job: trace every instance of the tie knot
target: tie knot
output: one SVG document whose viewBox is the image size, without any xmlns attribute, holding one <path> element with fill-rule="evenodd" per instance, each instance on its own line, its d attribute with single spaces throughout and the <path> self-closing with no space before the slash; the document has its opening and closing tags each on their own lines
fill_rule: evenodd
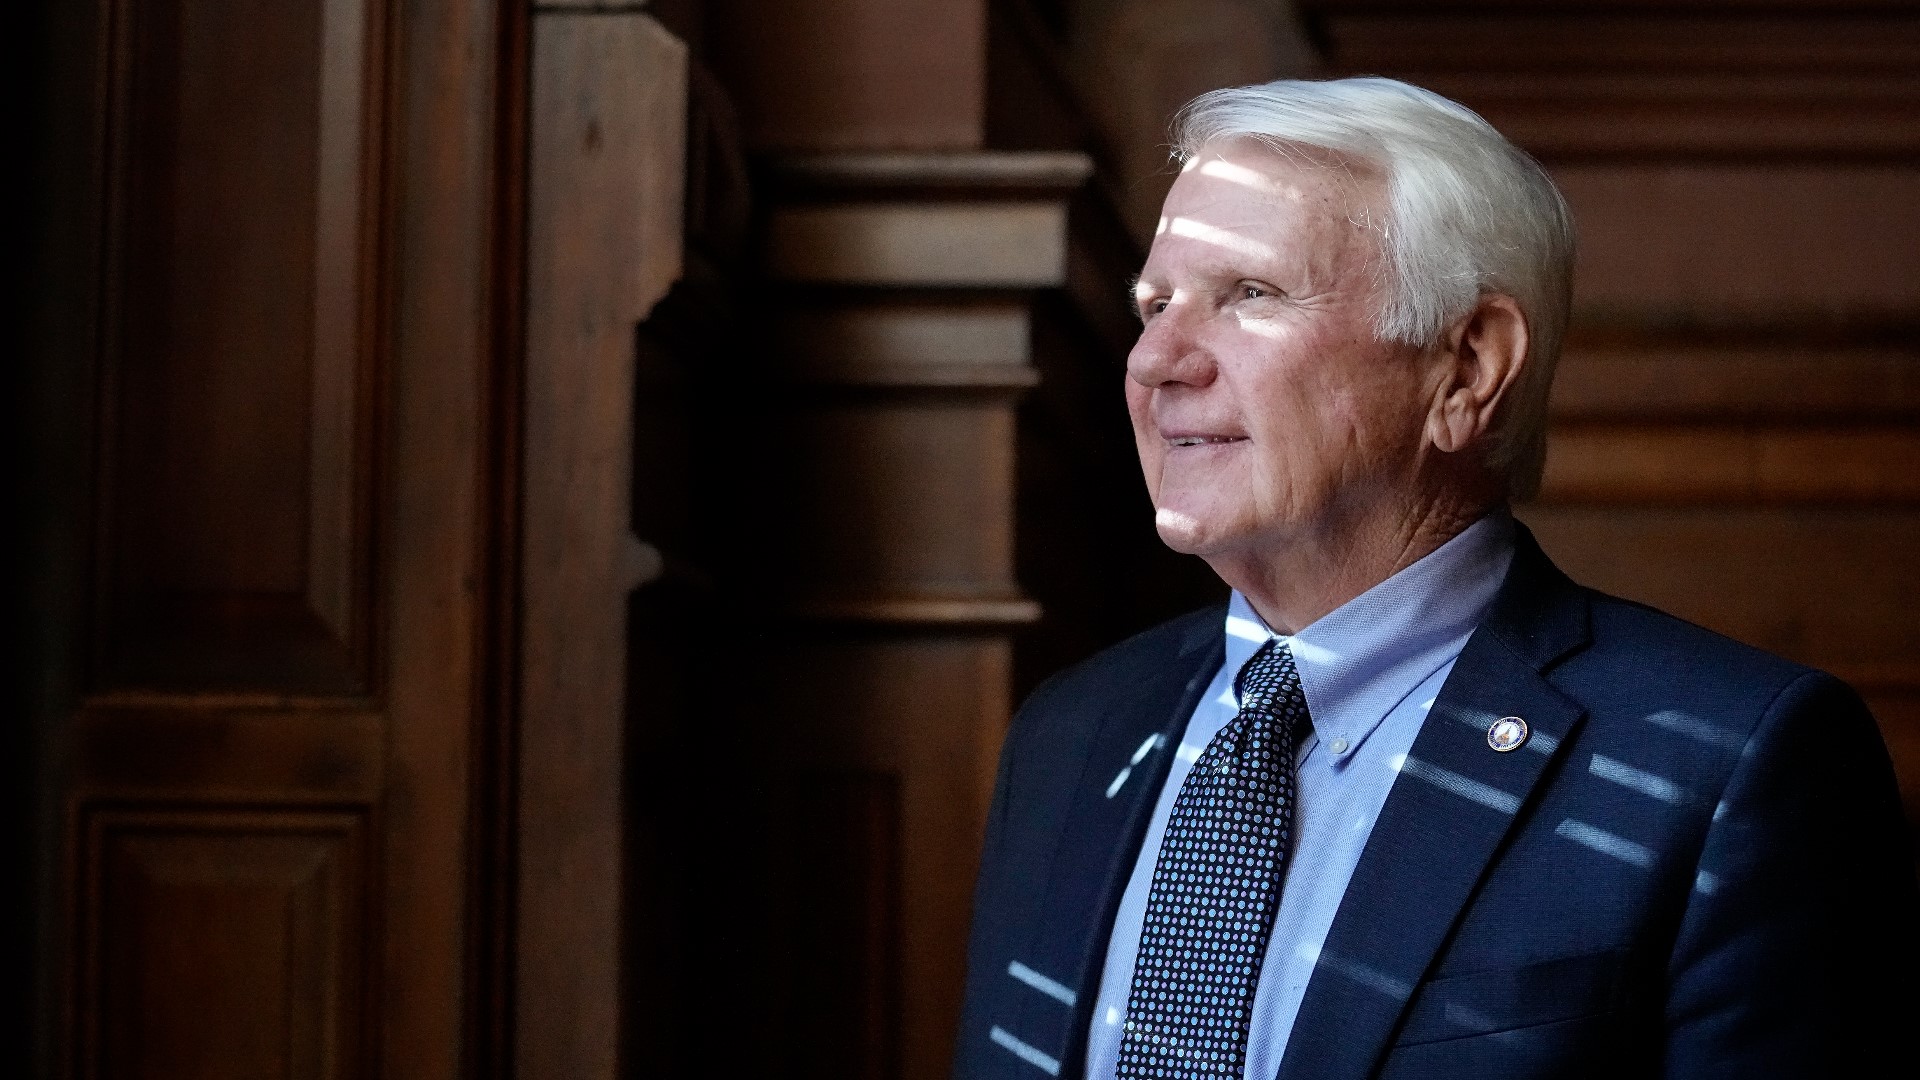
<svg viewBox="0 0 1920 1080">
<path fill-rule="evenodd" d="M 1269 700 L 1289 686 L 1298 686 L 1299 678 L 1296 662 L 1287 644 L 1277 638 L 1269 638 L 1241 668 L 1236 679 L 1235 690 L 1243 709 L 1250 704 L 1250 698 Z"/>
<path fill-rule="evenodd" d="M 1269 639 L 1242 668 L 1236 680 L 1236 692 L 1241 712 L 1255 712 L 1275 717 L 1290 731 L 1296 744 L 1304 738 L 1311 725 L 1304 692 L 1295 660 L 1288 646 L 1278 639 Z"/>
</svg>

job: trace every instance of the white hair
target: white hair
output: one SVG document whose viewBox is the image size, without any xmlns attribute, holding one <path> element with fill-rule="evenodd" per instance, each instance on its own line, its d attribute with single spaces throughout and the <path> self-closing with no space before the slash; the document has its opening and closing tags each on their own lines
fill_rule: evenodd
<svg viewBox="0 0 1920 1080">
<path fill-rule="evenodd" d="M 1366 224 L 1379 232 L 1384 265 L 1374 330 L 1381 339 L 1428 347 L 1490 292 L 1512 296 L 1526 318 L 1530 339 L 1528 361 L 1497 418 L 1488 463 L 1505 474 L 1509 492 L 1520 499 L 1536 492 L 1544 464 L 1547 400 L 1570 305 L 1574 240 L 1572 217 L 1560 193 L 1541 167 L 1476 113 L 1433 92 L 1391 78 L 1368 77 L 1324 81 L 1286 80 L 1207 92 L 1184 107 L 1173 122 L 1174 153 L 1184 163 L 1217 142 L 1251 138 L 1284 152 L 1307 147 L 1384 172 L 1388 191 L 1384 222 L 1375 214 Z"/>
</svg>

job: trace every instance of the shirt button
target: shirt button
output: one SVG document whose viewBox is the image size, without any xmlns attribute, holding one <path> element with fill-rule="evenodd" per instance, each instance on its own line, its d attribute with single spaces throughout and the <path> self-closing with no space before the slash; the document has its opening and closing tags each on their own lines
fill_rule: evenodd
<svg viewBox="0 0 1920 1080">
<path fill-rule="evenodd" d="M 1343 738 L 1334 738 L 1329 745 L 1330 750 L 1337 755 L 1345 754 L 1349 748 L 1349 742 Z"/>
</svg>

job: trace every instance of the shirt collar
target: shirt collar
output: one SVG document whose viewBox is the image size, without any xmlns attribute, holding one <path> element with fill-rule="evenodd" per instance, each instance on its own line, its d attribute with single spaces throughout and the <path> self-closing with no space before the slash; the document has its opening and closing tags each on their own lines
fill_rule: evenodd
<svg viewBox="0 0 1920 1080">
<path fill-rule="evenodd" d="M 1384 718 L 1431 675 L 1456 657 L 1491 605 L 1506 574 L 1514 549 L 1513 518 L 1503 509 L 1490 513 L 1427 555 L 1291 636 L 1272 632 L 1237 589 L 1231 596 L 1225 626 L 1226 666 L 1236 675 L 1267 640 L 1278 638 L 1293 652 L 1317 737 L 1324 744 L 1345 746 L 1329 759 L 1339 761 L 1359 747 Z"/>
</svg>

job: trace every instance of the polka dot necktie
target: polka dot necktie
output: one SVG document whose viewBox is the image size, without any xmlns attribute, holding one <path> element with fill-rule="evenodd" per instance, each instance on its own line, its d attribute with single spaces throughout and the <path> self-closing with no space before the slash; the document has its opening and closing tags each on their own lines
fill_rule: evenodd
<svg viewBox="0 0 1920 1080">
<path fill-rule="evenodd" d="M 1117 1073 L 1120 1080 L 1214 1078 L 1240 1080 L 1244 1068 L 1253 999 L 1276 911 L 1290 845 L 1295 794 L 1294 760 L 1297 746 L 1312 726 L 1293 655 L 1284 643 L 1270 639 L 1241 670 L 1238 685 L 1240 711 L 1210 742 L 1183 782 L 1166 827 L 1155 865 L 1131 987 Z"/>
</svg>

